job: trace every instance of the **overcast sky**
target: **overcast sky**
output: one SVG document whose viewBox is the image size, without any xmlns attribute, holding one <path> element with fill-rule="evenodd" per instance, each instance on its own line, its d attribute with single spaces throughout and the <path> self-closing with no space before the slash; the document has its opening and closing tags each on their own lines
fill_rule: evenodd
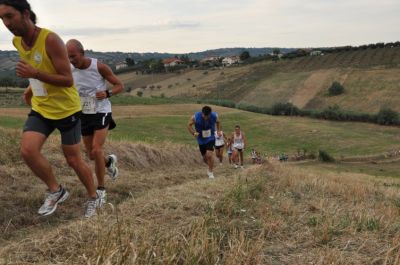
<svg viewBox="0 0 400 265">
<path fill-rule="evenodd" d="M 98 51 L 149 52 L 160 52 L 183 53 L 201 51 L 209 49 L 229 47 L 310 47 L 358 45 L 380 42 L 400 41 L 400 0 L 231 0 L 67 0 L 30 0 L 33 11 L 38 15 L 38 26 L 49 28 L 59 34 L 64 41 L 74 37 L 81 40 L 86 49 Z M 11 43 L 11 33 L 2 25 L 0 29 L 0 50 L 13 50 Z"/>
</svg>

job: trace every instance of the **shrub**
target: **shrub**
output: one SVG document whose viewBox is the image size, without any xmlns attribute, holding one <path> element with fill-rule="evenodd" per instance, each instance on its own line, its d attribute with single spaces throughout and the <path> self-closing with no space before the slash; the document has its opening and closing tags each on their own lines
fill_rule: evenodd
<svg viewBox="0 0 400 265">
<path fill-rule="evenodd" d="M 162 87 L 162 85 L 157 85 L 157 89 L 161 89 Z"/>
<path fill-rule="evenodd" d="M 399 124 L 399 114 L 395 111 L 389 108 L 383 108 L 378 112 L 377 117 L 377 123 L 383 125 L 388 125 Z"/>
<path fill-rule="evenodd" d="M 319 150 L 319 154 L 318 159 L 323 162 L 334 162 L 335 160 L 334 158 L 325 151 L 323 150 Z"/>
<path fill-rule="evenodd" d="M 168 88 L 172 88 L 173 86 L 171 83 L 169 86 L 168 84 Z"/>
<path fill-rule="evenodd" d="M 300 110 L 295 106 L 291 103 L 287 102 L 288 103 L 277 103 L 272 106 L 271 110 L 271 114 L 274 115 L 284 115 L 289 116 L 298 115 L 300 114 Z"/>
<path fill-rule="evenodd" d="M 143 92 L 141 91 L 137 91 L 137 95 L 138 97 L 142 97 L 143 96 Z"/>
<path fill-rule="evenodd" d="M 335 80 L 329 88 L 328 91 L 328 95 L 330 96 L 334 96 L 339 95 L 344 93 L 344 87 L 338 82 L 336 81 Z"/>
</svg>

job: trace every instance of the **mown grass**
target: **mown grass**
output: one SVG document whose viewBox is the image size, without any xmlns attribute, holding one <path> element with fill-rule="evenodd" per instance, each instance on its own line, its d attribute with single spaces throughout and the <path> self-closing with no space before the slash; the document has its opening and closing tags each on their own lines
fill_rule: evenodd
<svg viewBox="0 0 400 265">
<path fill-rule="evenodd" d="M 11 128 L 16 129 L 21 128 L 22 130 L 22 127 L 26 119 L 25 118 L 11 117 L 0 117 L 0 127 L 7 128 Z"/>
<path fill-rule="evenodd" d="M 348 162 L 326 163 L 322 163 L 313 161 L 307 163 L 299 164 L 299 166 L 306 168 L 317 168 L 328 172 L 347 173 L 357 173 L 366 174 L 378 177 L 386 178 L 387 177 L 396 178 L 400 177 L 400 165 L 399 161 L 384 162 L 377 162 L 369 161 L 349 163 Z"/>
<path fill-rule="evenodd" d="M 400 144 L 396 144 L 398 136 L 397 128 L 369 124 L 348 122 L 344 123 L 291 117 L 274 117 L 266 115 L 243 112 L 239 114 L 228 114 L 220 116 L 223 130 L 227 135 L 231 134 L 235 125 L 240 124 L 248 139 L 248 149 L 255 148 L 259 151 L 270 156 L 284 152 L 293 154 L 300 150 L 305 150 L 309 153 L 317 153 L 321 149 L 335 156 L 346 156 L 375 154 L 400 148 Z M 195 145 L 195 139 L 187 132 L 186 125 L 189 117 L 176 115 L 172 116 L 134 118 L 118 120 L 118 127 L 110 133 L 111 139 L 116 140 L 143 141 L 152 143 L 165 141 Z"/>
<path fill-rule="evenodd" d="M 299 151 L 317 154 L 319 150 L 323 150 L 338 158 L 342 156 L 359 156 L 383 153 L 392 150 L 400 150 L 400 145 L 397 128 L 356 122 L 337 122 L 296 117 L 281 117 L 245 112 L 240 112 L 220 115 L 222 129 L 228 136 L 232 134 L 234 126 L 239 123 L 248 139 L 247 153 L 253 147 L 263 154 L 276 156 L 281 153 L 295 154 Z M 190 115 L 184 114 L 123 118 L 117 119 L 117 128 L 110 132 L 110 140 L 142 141 L 149 143 L 158 143 L 167 142 L 196 145 L 196 141 L 187 131 L 186 127 Z M 0 127 L 21 129 L 26 118 L 0 117 Z"/>
</svg>

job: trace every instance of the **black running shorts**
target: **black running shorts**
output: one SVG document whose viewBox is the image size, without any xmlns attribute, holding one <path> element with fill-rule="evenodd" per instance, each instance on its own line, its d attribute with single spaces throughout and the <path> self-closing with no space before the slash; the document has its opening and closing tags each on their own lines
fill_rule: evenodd
<svg viewBox="0 0 400 265">
<path fill-rule="evenodd" d="M 112 113 L 110 112 L 111 113 L 106 113 L 86 114 L 82 114 L 81 117 L 82 126 L 81 130 L 82 136 L 88 136 L 93 135 L 95 130 L 101 130 L 108 127 L 109 131 L 115 128 L 116 126 L 115 122 L 112 118 Z"/>
<path fill-rule="evenodd" d="M 33 131 L 43 134 L 47 137 L 56 129 L 60 130 L 61 137 L 61 141 L 63 145 L 74 145 L 80 143 L 81 137 L 80 133 L 81 127 L 80 117 L 81 113 L 80 111 L 72 115 L 62 119 L 58 120 L 47 119 L 37 112 L 33 110 L 31 110 L 23 128 L 23 132 Z"/>
<path fill-rule="evenodd" d="M 214 151 L 214 149 L 215 141 L 211 141 L 203 145 L 199 145 L 199 148 L 202 155 L 203 156 L 205 155 L 207 151 Z"/>
</svg>

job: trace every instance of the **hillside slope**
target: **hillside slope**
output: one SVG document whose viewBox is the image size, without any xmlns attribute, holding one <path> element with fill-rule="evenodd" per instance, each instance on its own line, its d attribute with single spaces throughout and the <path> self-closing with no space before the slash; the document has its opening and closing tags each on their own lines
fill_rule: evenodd
<svg viewBox="0 0 400 265">
<path fill-rule="evenodd" d="M 193 98 L 225 99 L 240 103 L 265 107 L 269 107 L 278 102 L 290 102 L 301 108 L 321 109 L 336 104 L 345 109 L 366 112 L 376 112 L 383 106 L 400 111 L 399 97 L 400 69 L 400 47 L 383 48 L 333 53 L 320 56 L 310 56 L 287 60 L 282 60 L 276 63 L 272 62 L 261 62 L 249 65 L 209 70 L 193 70 L 173 75 L 165 76 L 160 80 L 148 80 L 129 85 L 134 89 L 131 93 L 135 96 L 139 90 L 146 96 L 186 97 Z M 329 97 L 326 92 L 333 81 L 339 81 L 345 88 L 345 94 L 333 97 Z"/>
</svg>

